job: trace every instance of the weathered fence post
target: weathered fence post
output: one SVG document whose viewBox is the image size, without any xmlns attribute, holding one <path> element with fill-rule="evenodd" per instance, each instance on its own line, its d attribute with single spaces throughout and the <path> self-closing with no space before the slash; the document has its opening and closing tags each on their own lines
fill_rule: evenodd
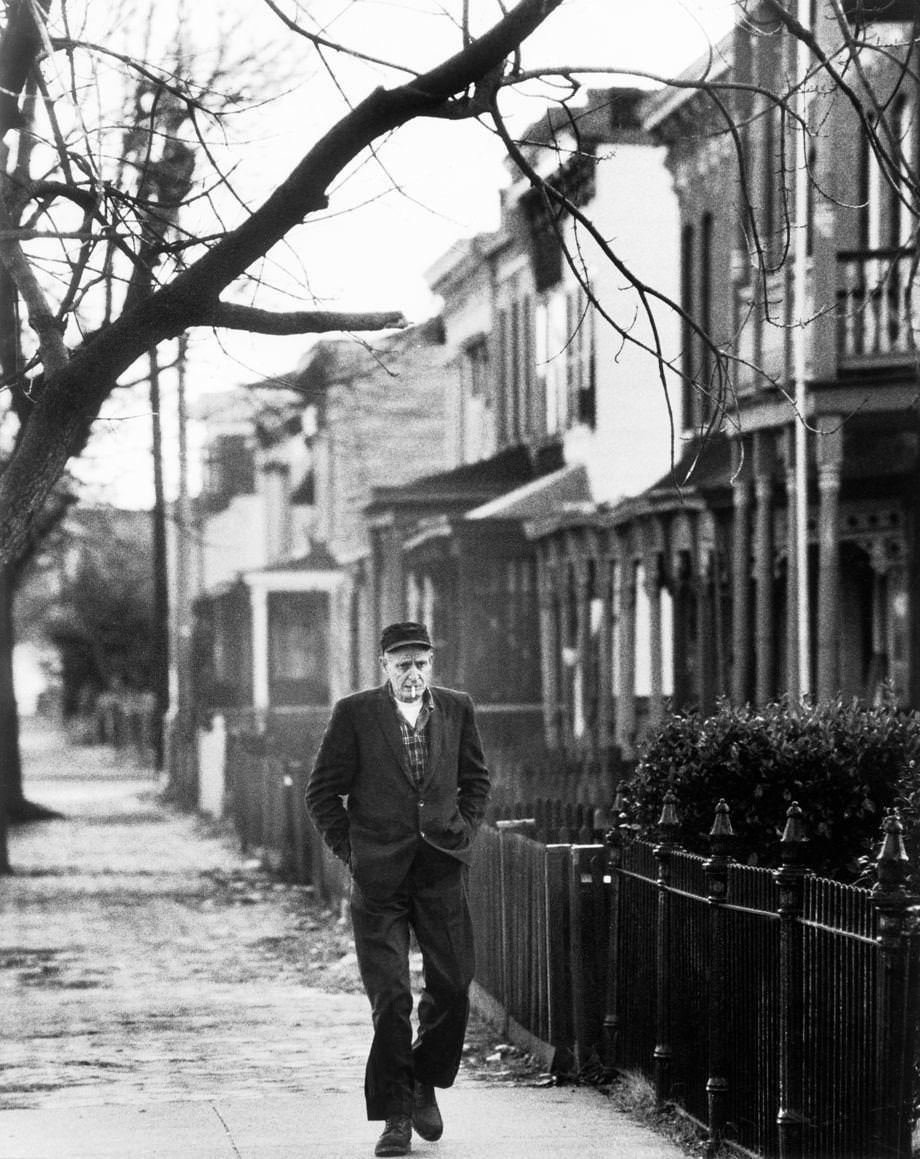
<svg viewBox="0 0 920 1159">
<path fill-rule="evenodd" d="M 307 844 L 309 840 L 304 804 L 304 763 L 296 759 L 286 758 L 284 762 L 284 781 L 287 792 L 288 825 L 287 838 L 289 846 L 287 857 L 287 863 L 289 871 L 298 883 L 306 883 L 309 879 L 307 864 Z"/>
<path fill-rule="evenodd" d="M 511 953 L 510 926 L 508 909 L 507 866 L 506 833 L 499 823 L 498 827 L 499 839 L 499 878 L 501 930 L 501 993 L 499 997 L 503 1013 L 503 1024 L 501 1030 L 502 1035 L 507 1037 L 509 1024 Z"/>
<path fill-rule="evenodd" d="M 668 1099 L 670 1092 L 672 1048 L 671 1041 L 670 980 L 671 960 L 670 945 L 671 896 L 669 888 L 671 875 L 671 855 L 678 847 L 676 838 L 679 830 L 679 820 L 676 808 L 676 797 L 671 789 L 665 795 L 661 816 L 658 823 L 660 839 L 653 852 L 658 864 L 658 895 L 656 941 L 656 969 L 657 991 L 656 1014 L 656 1044 L 654 1050 L 654 1070 L 656 1099 L 659 1105 Z"/>
<path fill-rule="evenodd" d="M 562 1073 L 574 1068 L 574 1029 L 572 1025 L 570 959 L 568 951 L 570 913 L 568 907 L 569 890 L 568 873 L 570 868 L 569 845 L 556 843 L 546 845 L 546 871 L 545 890 L 548 990 L 548 1040 L 556 1051 L 556 1066 Z"/>
<path fill-rule="evenodd" d="M 910 927 L 909 900 L 904 884 L 908 859 L 902 836 L 903 828 L 897 811 L 891 811 L 882 824 L 883 839 L 877 862 L 877 882 L 872 891 L 872 899 L 878 914 L 878 942 L 880 958 L 877 980 L 877 1027 L 875 1097 L 874 1149 L 878 1154 L 900 1159 L 911 1155 L 911 1092 L 913 1019 L 911 1008 L 911 969 L 917 966 L 910 961 L 913 938 Z"/>
<path fill-rule="evenodd" d="M 581 883 L 583 846 L 573 843 L 569 848 L 568 884 L 569 892 L 568 900 L 569 932 L 568 942 L 571 1014 L 573 1030 L 573 1045 L 574 1065 L 576 1074 L 586 1062 L 586 997 L 585 992 L 582 893 Z"/>
<path fill-rule="evenodd" d="M 707 880 L 710 917 L 709 1070 L 707 1081 L 709 1133 L 707 1155 L 715 1156 L 721 1147 L 727 1116 L 728 1089 L 726 1040 L 729 1016 L 726 927 L 724 904 L 727 899 L 730 852 L 735 834 L 732 827 L 727 802 L 723 799 L 718 802 L 714 822 L 710 832 L 710 856 L 704 865 Z"/>
<path fill-rule="evenodd" d="M 773 873 L 779 889 L 780 945 L 780 982 L 778 1030 L 779 1040 L 779 1106 L 777 1116 L 780 1159 L 801 1159 L 803 1144 L 802 1086 L 803 1074 L 803 991 L 802 916 L 805 872 L 803 855 L 806 842 L 801 809 L 795 801 L 788 809 L 785 829 L 781 839 L 781 867 Z"/>
<path fill-rule="evenodd" d="M 618 787 L 611 813 L 611 823 L 605 834 L 604 840 L 608 850 L 608 865 L 610 878 L 607 956 L 607 971 L 605 983 L 605 1000 L 603 1030 L 603 1054 L 606 1067 L 615 1067 L 617 1056 L 617 1040 L 619 1016 L 618 991 L 618 965 L 620 930 L 620 897 L 621 883 L 619 870 L 622 864 L 623 852 L 623 832 L 621 827 L 625 804 L 622 782 Z"/>
</svg>

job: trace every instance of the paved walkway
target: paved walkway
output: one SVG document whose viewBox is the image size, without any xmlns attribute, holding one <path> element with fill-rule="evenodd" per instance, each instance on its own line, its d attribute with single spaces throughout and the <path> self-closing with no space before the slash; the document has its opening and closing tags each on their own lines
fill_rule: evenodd
<svg viewBox="0 0 920 1159">
<path fill-rule="evenodd" d="M 364 1119 L 362 1087 L 370 1017 L 344 927 L 335 930 L 305 889 L 274 883 L 240 855 L 231 837 L 162 803 L 156 777 L 104 749 L 68 747 L 52 728 L 30 724 L 24 734 L 28 797 L 63 812 L 66 819 L 17 827 L 9 840 L 15 875 L 0 880 L 0 1157 L 12 1159 L 237 1159 L 370 1156 L 379 1126 Z M 681 1159 L 678 1150 L 615 1112 L 603 1097 L 589 1089 L 528 1087 L 489 1080 L 467 1068 L 442 1100 L 447 1127 L 439 1144 L 414 1140 L 413 1153 L 446 1159 L 528 1155 L 536 1159 Z"/>
</svg>

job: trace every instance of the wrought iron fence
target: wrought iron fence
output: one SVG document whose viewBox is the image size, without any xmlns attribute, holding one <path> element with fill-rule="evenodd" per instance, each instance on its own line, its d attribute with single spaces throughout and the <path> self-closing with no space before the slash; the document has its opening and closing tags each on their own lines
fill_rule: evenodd
<svg viewBox="0 0 920 1159">
<path fill-rule="evenodd" d="M 706 859 L 680 849 L 673 798 L 665 803 L 657 844 L 642 841 L 614 826 L 605 845 L 552 845 L 536 840 L 533 819 L 488 830 L 480 845 L 472 883 L 480 946 L 480 981 L 505 1010 L 510 1025 L 549 1041 L 561 1066 L 640 1070 L 653 1081 L 659 1101 L 674 1101 L 709 1129 L 712 1153 L 723 1142 L 742 1154 L 785 1158 L 876 1159 L 910 1156 L 914 1027 L 918 974 L 917 914 L 904 888 L 904 854 L 897 817 L 886 818 L 876 887 L 871 891 L 819 878 L 806 870 L 801 809 L 790 808 L 778 870 L 751 867 L 732 861 L 733 836 L 726 806 L 720 803 L 711 835 L 711 855 Z"/>
<path fill-rule="evenodd" d="M 873 891 L 818 878 L 807 870 L 801 809 L 790 808 L 776 871 L 735 862 L 728 809 L 718 804 L 708 859 L 680 849 L 674 801 L 668 798 L 662 813 L 659 842 L 640 841 L 625 827 L 607 825 L 604 842 L 597 840 L 605 814 L 595 808 L 532 804 L 530 816 L 483 827 L 471 871 L 470 891 L 477 936 L 477 984 L 491 1011 L 500 1015 L 508 1032 L 542 1044 L 560 1071 L 638 1070 L 650 1077 L 660 1101 L 673 1101 L 709 1128 L 713 1154 L 722 1141 L 741 1154 L 782 1159 L 905 1159 L 909 1156 L 920 950 L 915 908 L 904 887 L 906 857 L 896 815 L 888 817 Z M 348 891 L 344 872 L 316 835 L 302 808 L 306 769 L 300 762 L 251 753 L 235 738 L 228 753 L 229 811 L 244 842 L 336 905 Z"/>
</svg>

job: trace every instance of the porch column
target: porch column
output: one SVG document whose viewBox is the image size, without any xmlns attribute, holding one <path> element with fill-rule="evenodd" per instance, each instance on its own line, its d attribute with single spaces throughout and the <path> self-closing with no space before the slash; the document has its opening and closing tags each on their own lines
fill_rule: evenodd
<svg viewBox="0 0 920 1159">
<path fill-rule="evenodd" d="M 648 723 L 651 728 L 659 728 L 664 716 L 663 701 L 662 603 L 659 555 L 655 553 L 644 558 L 644 583 L 649 609 L 649 635 L 650 675 L 649 716 Z"/>
<path fill-rule="evenodd" d="M 611 741 L 610 735 L 613 679 L 612 670 L 612 630 L 613 618 L 612 595 L 612 565 L 609 558 L 602 554 L 596 564 L 596 579 L 599 596 L 601 600 L 601 612 L 599 629 L 598 677 L 597 700 L 597 741 L 599 749 L 602 753 L 609 749 Z"/>
<path fill-rule="evenodd" d="M 580 748 L 590 748 L 592 740 L 588 709 L 590 701 L 589 686 L 591 674 L 590 654 L 591 642 L 590 619 L 591 583 L 591 569 L 587 558 L 584 540 L 573 540 L 571 548 L 573 576 L 575 587 L 576 635 L 575 647 L 576 659 L 573 674 L 573 728 L 576 734 L 575 738 Z"/>
<path fill-rule="evenodd" d="M 696 702 L 702 715 L 709 715 L 713 706 L 712 683 L 711 679 L 714 623 L 712 597 L 712 568 L 711 559 L 708 554 L 698 560 L 695 565 L 695 575 L 692 581 L 695 591 L 697 611 L 697 629 L 694 692 Z"/>
<path fill-rule="evenodd" d="M 799 701 L 809 690 L 800 688 L 798 657 L 798 565 L 796 479 L 794 444 L 795 435 L 793 426 L 785 431 L 785 480 L 787 523 L 786 530 L 786 684 L 791 702 Z"/>
<path fill-rule="evenodd" d="M 831 699 L 839 690 L 839 500 L 843 452 L 842 424 L 839 416 L 822 416 L 822 430 L 815 439 L 818 465 L 819 506 L 818 529 L 819 553 L 818 626 L 817 693 L 820 699 Z"/>
<path fill-rule="evenodd" d="M 751 536 L 750 519 L 751 497 L 751 452 L 748 440 L 739 440 L 733 447 L 734 455 L 732 549 L 732 672 L 731 695 L 735 704 L 742 705 L 750 699 L 752 660 L 751 646 L 750 581 Z"/>
<path fill-rule="evenodd" d="M 541 544 L 538 550 L 538 592 L 540 623 L 540 642 L 543 700 L 544 735 L 548 747 L 554 748 L 559 746 L 558 721 L 558 704 L 559 700 L 558 675 L 559 638 L 554 587 L 555 574 L 551 558 L 550 546 Z"/>
<path fill-rule="evenodd" d="M 697 518 L 697 557 L 695 563 L 695 583 L 697 595 L 698 630 L 697 635 L 696 689 L 697 701 L 703 714 L 708 714 L 714 709 L 717 691 L 721 691 L 718 684 L 719 611 L 717 595 L 718 571 L 716 533 L 714 521 L 709 512 L 702 512 Z"/>
<path fill-rule="evenodd" d="M 268 650 L 269 652 L 268 612 L 268 594 L 263 586 L 252 586 L 250 590 L 252 633 L 253 707 L 257 710 L 266 711 L 270 706 Z"/>
<path fill-rule="evenodd" d="M 756 670 L 755 699 L 757 704 L 765 704 L 774 695 L 775 645 L 773 582 L 774 560 L 773 529 L 773 487 L 774 445 L 772 432 L 759 432 L 755 435 L 754 450 L 754 486 L 756 501 L 755 526 L 755 566 L 756 600 L 755 606 Z"/>
<path fill-rule="evenodd" d="M 631 543 L 627 538 L 621 556 L 619 603 L 619 694 L 617 707 L 616 736 L 617 743 L 623 757 L 628 759 L 632 758 L 636 724 L 635 683 L 635 658 L 636 568 Z"/>
<path fill-rule="evenodd" d="M 559 709 L 559 742 L 566 747 L 570 746 L 574 738 L 575 676 L 577 633 L 577 623 L 573 632 L 573 618 L 574 580 L 570 558 L 563 556 L 560 560 L 558 575 L 559 637 L 561 665 L 560 672 L 562 685 Z"/>
</svg>

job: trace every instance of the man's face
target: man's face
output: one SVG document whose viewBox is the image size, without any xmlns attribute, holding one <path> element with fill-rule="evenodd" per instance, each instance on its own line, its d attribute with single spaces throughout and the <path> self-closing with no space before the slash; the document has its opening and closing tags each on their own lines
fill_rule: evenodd
<svg viewBox="0 0 920 1159">
<path fill-rule="evenodd" d="M 432 650 L 423 647 L 409 646 L 404 648 L 394 649 L 383 654 L 381 661 L 384 672 L 397 699 L 408 702 L 419 700 L 430 683 L 432 670 Z"/>
</svg>

